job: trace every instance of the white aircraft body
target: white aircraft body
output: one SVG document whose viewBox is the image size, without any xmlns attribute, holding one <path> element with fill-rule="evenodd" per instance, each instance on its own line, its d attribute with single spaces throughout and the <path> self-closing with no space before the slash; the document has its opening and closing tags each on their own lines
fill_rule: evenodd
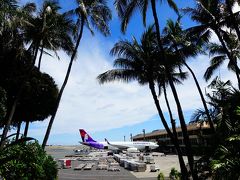
<svg viewBox="0 0 240 180">
<path fill-rule="evenodd" d="M 147 151 L 155 149 L 160 146 L 153 142 L 141 141 L 127 141 L 129 142 L 124 141 L 114 142 L 110 142 L 106 139 L 105 138 L 105 142 L 98 142 L 94 140 L 82 129 L 80 129 L 80 134 L 82 138 L 82 140 L 81 144 L 87 145 L 87 146 L 99 149 L 119 150 L 127 150 L 128 152 L 143 151 Z"/>
</svg>

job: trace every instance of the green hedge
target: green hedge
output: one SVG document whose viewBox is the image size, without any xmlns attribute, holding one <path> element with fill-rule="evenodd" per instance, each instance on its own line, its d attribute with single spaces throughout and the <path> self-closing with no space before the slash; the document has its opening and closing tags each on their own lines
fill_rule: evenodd
<svg viewBox="0 0 240 180">
<path fill-rule="evenodd" d="M 42 179 L 47 180 L 51 180 L 56 179 L 58 170 L 57 169 L 57 165 L 56 163 L 51 156 L 47 155 L 46 153 L 39 144 L 35 141 L 36 142 L 31 142 L 18 144 L 4 148 L 0 153 L 0 176 L 8 180 L 16 179 L 27 180 L 38 180 Z"/>
</svg>

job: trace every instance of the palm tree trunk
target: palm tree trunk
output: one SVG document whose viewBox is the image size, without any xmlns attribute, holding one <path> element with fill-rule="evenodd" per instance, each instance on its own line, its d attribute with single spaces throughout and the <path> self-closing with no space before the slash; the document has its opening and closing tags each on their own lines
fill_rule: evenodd
<svg viewBox="0 0 240 180">
<path fill-rule="evenodd" d="M 29 126 L 29 121 L 26 121 L 26 123 L 24 133 L 24 137 L 27 137 Z"/>
<path fill-rule="evenodd" d="M 192 150 L 191 145 L 188 134 L 186 124 L 184 119 L 183 112 L 181 106 L 175 87 L 173 83 L 172 78 L 169 72 L 169 69 L 167 63 L 165 63 L 167 77 L 168 77 L 171 89 L 172 89 L 173 94 L 177 107 L 179 118 L 181 126 L 184 139 L 184 141 L 186 148 L 188 160 L 190 168 L 192 174 L 193 180 L 197 180 L 199 178 L 194 170 L 194 162 Z M 156 10 L 156 7 L 155 0 L 151 0 L 152 11 L 156 28 L 158 45 L 162 53 L 161 52 L 164 63 L 166 61 L 164 53 L 164 49 L 161 42 L 160 32 L 160 28 Z"/>
<path fill-rule="evenodd" d="M 201 100 L 203 104 L 208 120 L 208 121 L 210 125 L 210 127 L 213 133 L 215 133 L 215 130 L 213 122 L 208 109 L 207 106 L 207 104 L 202 92 L 201 88 L 197 79 L 193 71 L 185 61 L 184 64 L 190 72 L 193 78 L 196 85 L 201 98 Z"/>
<path fill-rule="evenodd" d="M 21 126 L 21 122 L 18 122 L 17 130 L 16 139 L 17 141 L 19 138 Z"/>
<path fill-rule="evenodd" d="M 42 144 L 42 148 L 44 149 L 45 147 L 50 134 L 51 129 L 56 115 L 60 102 L 63 92 L 68 81 L 69 76 L 71 71 L 72 65 L 77 52 L 78 47 L 80 43 L 82 37 L 84 24 L 84 18 L 82 15 L 82 22 L 79 35 L 77 41 L 75 48 L 71 57 L 71 58 L 67 71 L 65 78 L 59 93 L 57 99 L 56 106 L 49 122 L 47 130 Z"/>
<path fill-rule="evenodd" d="M 14 114 L 18 101 L 19 98 L 16 98 L 13 103 L 12 107 L 11 108 L 10 114 L 9 114 L 7 122 L 5 126 L 4 127 L 4 128 L 1 139 L 0 146 L 0 150 L 2 149 L 5 144 L 5 143 L 4 139 L 6 138 L 8 130 L 9 130 L 12 120 Z"/>
<path fill-rule="evenodd" d="M 170 106 L 167 96 L 165 83 L 163 86 L 164 91 L 164 95 L 166 103 L 168 109 L 171 122 L 172 125 L 173 135 L 175 139 L 175 143 L 176 143 L 175 145 L 173 141 L 172 141 L 175 146 L 177 152 L 180 165 L 181 173 L 185 175 L 181 178 L 184 179 L 188 179 L 188 173 L 183 159 L 183 155 L 181 149 L 179 145 L 178 137 L 176 129 L 176 123 L 174 119 L 173 118 L 172 112 Z"/>
<path fill-rule="evenodd" d="M 204 97 L 200 86 L 194 72 L 193 71 L 187 63 L 183 60 L 183 63 L 187 68 L 190 72 L 192 76 L 197 87 L 198 91 L 200 95 L 201 100 L 203 104 L 205 111 L 207 115 L 208 121 L 210 125 L 210 127 L 212 131 L 212 133 L 215 133 L 215 130 L 213 122 L 208 109 L 207 106 L 206 102 Z M 181 58 L 181 54 L 178 49 L 175 41 L 173 40 L 175 50 L 179 55 Z"/>
<path fill-rule="evenodd" d="M 220 33 L 217 28 L 213 28 L 213 29 L 217 36 L 224 49 L 226 54 L 227 54 L 228 57 L 230 62 L 234 65 L 235 70 L 237 74 L 240 74 L 240 70 L 238 66 L 237 67 L 237 63 L 233 58 L 226 45 Z M 238 84 L 239 90 L 240 88 L 240 81 L 239 76 L 237 76 Z"/>
<path fill-rule="evenodd" d="M 240 78 L 239 74 L 235 71 L 236 76 L 238 81 L 239 82 L 240 82 Z M 240 90 L 240 84 L 238 82 L 238 84 Z"/>
<path fill-rule="evenodd" d="M 35 45 L 33 52 L 34 50 L 33 55 L 34 57 L 33 60 L 32 64 L 33 68 L 36 62 L 38 51 L 40 46 L 40 42 L 36 42 L 38 43 Z"/>
<path fill-rule="evenodd" d="M 232 8 L 229 0 L 224 1 L 226 2 L 227 11 L 229 12 L 230 16 L 230 20 L 235 30 L 238 37 L 239 42 L 240 40 L 240 31 L 238 27 L 238 24 L 236 23 L 237 21 L 232 10 Z"/>
<path fill-rule="evenodd" d="M 173 134 L 176 140 L 178 140 L 178 138 L 176 128 L 176 123 L 174 119 L 173 118 L 172 112 L 170 106 L 167 96 L 166 87 L 164 83 L 163 85 L 164 95 L 166 104 L 168 109 L 169 114 L 171 123 L 172 124 Z M 178 144 L 179 146 L 179 143 Z"/>
<path fill-rule="evenodd" d="M 169 80 L 169 83 L 175 100 L 177 107 L 179 118 L 181 126 L 184 139 L 184 143 L 186 147 L 186 150 L 189 164 L 192 175 L 194 180 L 199 178 L 197 176 L 197 175 L 194 169 L 194 162 L 192 149 L 188 133 L 187 128 L 184 117 L 182 109 L 178 96 L 177 92 L 172 80 Z M 169 76 L 170 78 L 172 77 L 170 76 Z"/>
<path fill-rule="evenodd" d="M 38 70 L 40 71 L 41 62 L 43 53 L 44 46 L 43 43 L 41 47 L 40 54 L 38 64 Z"/>
<path fill-rule="evenodd" d="M 187 171 L 180 148 L 176 138 L 175 138 L 173 134 L 169 128 L 164 116 L 159 102 L 155 91 L 154 82 L 153 83 L 150 79 L 149 83 L 149 87 L 151 91 L 155 104 L 156 107 L 158 111 L 158 113 L 163 124 L 169 136 L 177 151 L 178 155 L 179 162 L 181 170 L 183 180 L 188 180 L 188 175 Z"/>
</svg>

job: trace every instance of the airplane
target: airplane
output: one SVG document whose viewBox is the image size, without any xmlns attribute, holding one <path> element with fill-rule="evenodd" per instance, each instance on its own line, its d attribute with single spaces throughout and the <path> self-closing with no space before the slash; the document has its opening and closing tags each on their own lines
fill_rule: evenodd
<svg viewBox="0 0 240 180">
<path fill-rule="evenodd" d="M 147 151 L 155 149 L 160 146 L 153 142 L 141 141 L 136 141 L 130 142 L 132 141 L 127 142 L 123 141 L 119 142 L 111 142 L 111 143 L 106 139 L 105 138 L 105 142 L 98 142 L 92 139 L 90 135 L 86 133 L 87 132 L 83 129 L 79 129 L 82 140 L 81 144 L 98 149 L 117 150 L 127 150 L 127 152 L 137 152 L 138 150 L 141 151 Z"/>
</svg>

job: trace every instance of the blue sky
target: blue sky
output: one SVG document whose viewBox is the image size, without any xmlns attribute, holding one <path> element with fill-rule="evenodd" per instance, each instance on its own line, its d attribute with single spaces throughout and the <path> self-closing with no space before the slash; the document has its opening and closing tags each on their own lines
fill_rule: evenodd
<svg viewBox="0 0 240 180">
<path fill-rule="evenodd" d="M 123 140 L 124 135 L 128 140 L 131 132 L 134 135 L 141 133 L 144 128 L 148 132 L 157 129 L 163 128 L 159 118 L 149 91 L 147 87 L 140 86 L 135 82 L 128 84 L 115 82 L 104 85 L 99 85 L 96 80 L 97 75 L 111 69 L 114 58 L 109 55 L 109 51 L 118 40 L 123 39 L 131 39 L 132 36 L 139 38 L 144 30 L 139 12 L 135 14 L 129 25 L 125 36 L 120 31 L 120 23 L 113 6 L 113 1 L 109 1 L 109 5 L 113 11 L 113 19 L 110 24 L 111 36 L 105 38 L 97 32 L 93 38 L 85 29 L 78 53 L 78 57 L 73 67 L 68 84 L 63 95 L 48 143 L 49 144 L 68 144 L 70 145 L 77 144 L 80 139 L 78 128 L 84 128 L 96 140 L 103 141 L 105 137 L 111 140 Z M 201 102 L 192 79 L 190 78 L 177 88 L 184 112 L 186 121 L 188 122 L 193 111 L 202 106 Z M 65 74 L 69 59 L 67 55 L 62 52 L 58 52 L 62 60 L 57 61 L 55 57 L 43 56 L 42 71 L 46 72 L 52 75 L 60 88 Z M 205 70 L 208 64 L 209 56 L 199 56 L 194 59 L 190 59 L 189 64 L 195 71 L 203 90 L 207 84 L 202 77 Z M 43 122 L 38 122 L 30 124 L 29 135 L 38 139 L 41 143 L 45 133 L 48 122 L 48 119 Z M 168 18 L 176 18 L 175 13 L 164 3 L 158 9 L 161 28 L 165 23 Z M 221 75 L 226 79 L 235 80 L 234 75 L 226 71 L 226 68 L 221 68 L 217 75 Z M 188 6 L 193 6 L 193 0 L 184 1 L 178 0 L 176 2 L 180 8 Z M 182 25 L 185 28 L 195 25 L 187 16 L 182 19 Z M 60 0 L 63 5 L 64 11 L 73 7 L 72 1 L 68 1 Z M 174 113 L 174 117 L 177 118 L 176 107 L 170 91 L 168 92 Z M 151 16 L 151 11 L 149 11 L 147 17 L 147 24 L 153 23 Z M 161 97 L 160 101 L 167 118 L 166 107 Z M 38 3 L 43 2 L 38 0 Z"/>
</svg>

